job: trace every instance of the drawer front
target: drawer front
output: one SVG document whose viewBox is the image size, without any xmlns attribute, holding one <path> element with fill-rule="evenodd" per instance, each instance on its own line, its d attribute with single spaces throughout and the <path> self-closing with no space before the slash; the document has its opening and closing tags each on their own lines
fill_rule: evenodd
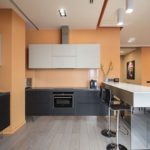
<svg viewBox="0 0 150 150">
<path fill-rule="evenodd" d="M 77 102 L 78 103 L 100 103 L 100 92 L 98 91 L 81 91 L 77 92 L 76 96 Z"/>
</svg>

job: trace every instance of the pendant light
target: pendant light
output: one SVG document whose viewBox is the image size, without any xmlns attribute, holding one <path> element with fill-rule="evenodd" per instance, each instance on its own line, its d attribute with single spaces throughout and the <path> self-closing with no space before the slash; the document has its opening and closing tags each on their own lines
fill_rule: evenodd
<svg viewBox="0 0 150 150">
<path fill-rule="evenodd" d="M 118 8 L 117 11 L 117 26 L 123 26 L 124 24 L 124 10 L 122 8 Z"/>
<path fill-rule="evenodd" d="M 133 11 L 133 0 L 126 0 L 126 13 L 132 13 Z"/>
</svg>

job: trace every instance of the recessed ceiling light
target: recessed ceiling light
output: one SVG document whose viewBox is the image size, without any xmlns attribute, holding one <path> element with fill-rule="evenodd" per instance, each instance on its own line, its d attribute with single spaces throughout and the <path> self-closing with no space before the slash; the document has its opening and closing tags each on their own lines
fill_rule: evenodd
<svg viewBox="0 0 150 150">
<path fill-rule="evenodd" d="M 133 12 L 133 9 L 127 9 L 126 12 L 127 13 L 129 14 Z"/>
<path fill-rule="evenodd" d="M 133 11 L 133 0 L 126 0 L 126 13 L 132 13 Z"/>
<path fill-rule="evenodd" d="M 125 52 L 122 50 L 120 50 L 120 53 L 123 54 Z"/>
<path fill-rule="evenodd" d="M 66 10 L 63 8 L 62 8 L 58 10 L 61 17 L 66 17 L 67 15 Z"/>
<path fill-rule="evenodd" d="M 128 39 L 128 43 L 131 43 L 135 41 L 137 39 L 134 37 L 132 37 Z"/>
<path fill-rule="evenodd" d="M 123 26 L 124 24 L 124 10 L 120 8 L 118 9 L 117 10 L 117 26 Z"/>
</svg>

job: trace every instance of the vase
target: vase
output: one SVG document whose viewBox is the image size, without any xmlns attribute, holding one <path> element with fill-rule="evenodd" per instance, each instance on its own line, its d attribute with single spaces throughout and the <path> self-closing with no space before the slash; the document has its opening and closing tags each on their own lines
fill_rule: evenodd
<svg viewBox="0 0 150 150">
<path fill-rule="evenodd" d="M 105 77 L 104 80 L 104 82 L 108 82 L 108 77 Z"/>
</svg>

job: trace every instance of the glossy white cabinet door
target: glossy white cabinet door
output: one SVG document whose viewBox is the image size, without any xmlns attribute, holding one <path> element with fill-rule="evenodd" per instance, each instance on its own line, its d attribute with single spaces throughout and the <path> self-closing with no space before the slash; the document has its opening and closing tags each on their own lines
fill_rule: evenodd
<svg viewBox="0 0 150 150">
<path fill-rule="evenodd" d="M 100 66 L 100 46 L 97 44 L 30 44 L 29 47 L 29 68 L 99 68 Z"/>
<path fill-rule="evenodd" d="M 53 44 L 52 47 L 52 56 L 55 57 L 75 57 L 76 55 L 76 45 L 74 44 Z"/>
<path fill-rule="evenodd" d="M 99 68 L 100 66 L 100 45 L 98 44 L 80 44 L 78 45 L 77 46 L 77 68 Z"/>
<path fill-rule="evenodd" d="M 51 45 L 49 44 L 30 44 L 29 47 L 29 68 L 50 68 L 52 67 L 51 56 Z"/>
<path fill-rule="evenodd" d="M 52 68 L 76 68 L 76 57 L 52 57 Z"/>
</svg>

